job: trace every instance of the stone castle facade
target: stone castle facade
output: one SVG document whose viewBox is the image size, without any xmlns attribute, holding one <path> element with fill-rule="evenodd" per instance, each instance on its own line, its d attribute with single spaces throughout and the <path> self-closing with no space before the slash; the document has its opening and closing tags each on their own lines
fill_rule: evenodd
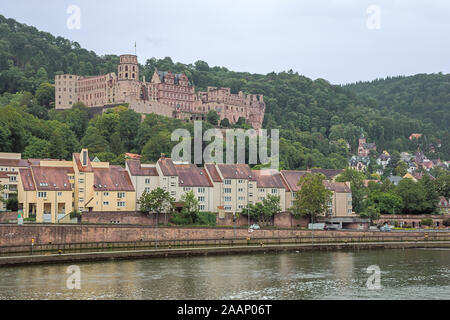
<svg viewBox="0 0 450 320">
<path fill-rule="evenodd" d="M 209 110 L 216 110 L 221 120 L 227 118 L 233 125 L 242 117 L 257 130 L 262 128 L 265 110 L 263 95 L 257 94 L 251 94 L 247 95 L 242 92 L 233 95 L 229 88 L 208 87 L 206 92 L 196 92 L 193 85 L 185 74 L 177 74 L 155 70 L 150 82 L 146 82 L 145 77 L 140 82 L 137 55 L 121 55 L 117 75 L 113 73 L 99 76 L 85 77 L 70 74 L 56 75 L 55 80 L 55 109 L 70 109 L 75 103 L 80 102 L 89 107 L 99 107 L 112 106 L 127 103 L 131 109 L 144 114 L 154 113 L 170 117 L 189 120 L 204 120 Z"/>
</svg>

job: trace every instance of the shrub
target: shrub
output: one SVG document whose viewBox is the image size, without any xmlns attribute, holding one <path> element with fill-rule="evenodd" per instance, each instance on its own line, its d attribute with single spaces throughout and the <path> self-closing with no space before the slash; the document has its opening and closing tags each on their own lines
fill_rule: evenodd
<svg viewBox="0 0 450 320">
<path fill-rule="evenodd" d="M 428 226 L 432 226 L 433 224 L 433 220 L 430 218 L 426 218 L 421 220 L 421 225 Z"/>
<path fill-rule="evenodd" d="M 199 212 L 197 220 L 197 224 L 202 225 L 215 226 L 216 224 L 216 215 L 215 213 L 207 212 Z"/>
</svg>

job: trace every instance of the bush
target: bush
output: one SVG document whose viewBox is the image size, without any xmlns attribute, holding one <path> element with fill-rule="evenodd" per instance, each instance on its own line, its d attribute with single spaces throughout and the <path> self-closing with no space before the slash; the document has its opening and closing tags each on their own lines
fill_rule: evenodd
<svg viewBox="0 0 450 320">
<path fill-rule="evenodd" d="M 216 214 L 208 212 L 199 212 L 197 215 L 196 221 L 195 225 L 204 226 L 215 226 L 216 224 Z M 175 225 L 191 225 L 194 223 L 193 222 L 190 215 L 186 213 L 178 213 L 174 215 L 173 215 L 170 221 Z"/>
<path fill-rule="evenodd" d="M 215 226 L 216 224 L 216 215 L 215 213 L 207 212 L 199 212 L 197 220 L 197 224 L 202 225 Z"/>
<path fill-rule="evenodd" d="M 433 220 L 430 218 L 426 218 L 421 220 L 421 225 L 426 226 L 432 226 L 433 224 Z"/>
<path fill-rule="evenodd" d="M 449 227 L 450 225 L 450 218 L 448 218 L 444 220 L 443 223 L 444 226 Z"/>
<path fill-rule="evenodd" d="M 24 218 L 24 222 L 35 222 L 36 221 L 36 217 L 27 217 L 29 218 Z"/>
</svg>

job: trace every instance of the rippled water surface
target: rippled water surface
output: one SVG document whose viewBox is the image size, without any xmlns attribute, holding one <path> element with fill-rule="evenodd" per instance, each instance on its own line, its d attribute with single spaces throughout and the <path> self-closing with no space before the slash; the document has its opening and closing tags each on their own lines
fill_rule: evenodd
<svg viewBox="0 0 450 320">
<path fill-rule="evenodd" d="M 0 299 L 450 299 L 450 249 L 408 249 L 406 250 L 385 250 L 338 252 L 304 252 L 294 253 L 174 258 L 79 264 L 81 272 L 81 290 L 67 290 L 66 281 L 69 276 L 66 272 L 69 265 L 58 265 L 0 268 Z M 370 290 L 365 286 L 370 274 L 366 273 L 367 266 L 378 265 L 381 271 L 381 290 Z"/>
</svg>

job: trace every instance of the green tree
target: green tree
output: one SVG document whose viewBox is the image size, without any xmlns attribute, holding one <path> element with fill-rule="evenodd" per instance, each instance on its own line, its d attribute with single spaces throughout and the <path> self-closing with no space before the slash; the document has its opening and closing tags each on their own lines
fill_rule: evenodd
<svg viewBox="0 0 450 320">
<path fill-rule="evenodd" d="M 36 158 L 41 159 L 45 158 L 49 158 L 50 142 L 36 137 L 32 136 L 29 141 L 29 143 L 25 149 L 22 155 L 24 159 Z"/>
<path fill-rule="evenodd" d="M 54 86 L 47 82 L 43 82 L 45 83 L 41 83 L 39 87 L 36 91 L 35 97 L 36 99 L 38 104 L 47 108 L 50 108 L 54 102 L 55 92 Z"/>
<path fill-rule="evenodd" d="M 182 213 L 186 216 L 188 216 L 191 222 L 195 224 L 196 223 L 198 219 L 199 209 L 199 202 L 193 191 L 190 191 L 186 193 L 181 197 L 181 201 L 183 204 Z"/>
<path fill-rule="evenodd" d="M 395 170 L 396 175 L 402 177 L 407 173 L 407 165 L 404 161 L 400 160 L 399 162 L 398 160 Z"/>
<path fill-rule="evenodd" d="M 58 127 L 53 133 L 50 139 L 48 147 L 48 154 L 50 158 L 55 159 L 65 159 L 67 154 L 66 145 L 63 136 L 62 130 Z"/>
<path fill-rule="evenodd" d="M 164 190 L 161 188 L 157 188 L 149 192 L 144 192 L 139 199 L 138 203 L 140 206 L 140 211 L 148 214 L 152 213 L 156 215 L 156 225 L 160 224 L 159 223 L 159 214 L 163 213 L 167 214 L 173 211 L 175 199 L 171 196 L 169 192 Z"/>
<path fill-rule="evenodd" d="M 210 110 L 207 115 L 207 120 L 211 125 L 216 126 L 217 126 L 220 119 L 220 117 L 218 113 L 214 110 Z"/>
<path fill-rule="evenodd" d="M 327 203 L 333 193 L 325 187 L 323 183 L 325 176 L 321 174 L 313 174 L 309 173 L 303 176 L 302 176 L 299 182 L 300 190 L 296 194 L 293 207 L 291 209 L 296 216 L 308 217 L 313 222 L 317 216 L 325 213 L 327 208 Z"/>
</svg>

